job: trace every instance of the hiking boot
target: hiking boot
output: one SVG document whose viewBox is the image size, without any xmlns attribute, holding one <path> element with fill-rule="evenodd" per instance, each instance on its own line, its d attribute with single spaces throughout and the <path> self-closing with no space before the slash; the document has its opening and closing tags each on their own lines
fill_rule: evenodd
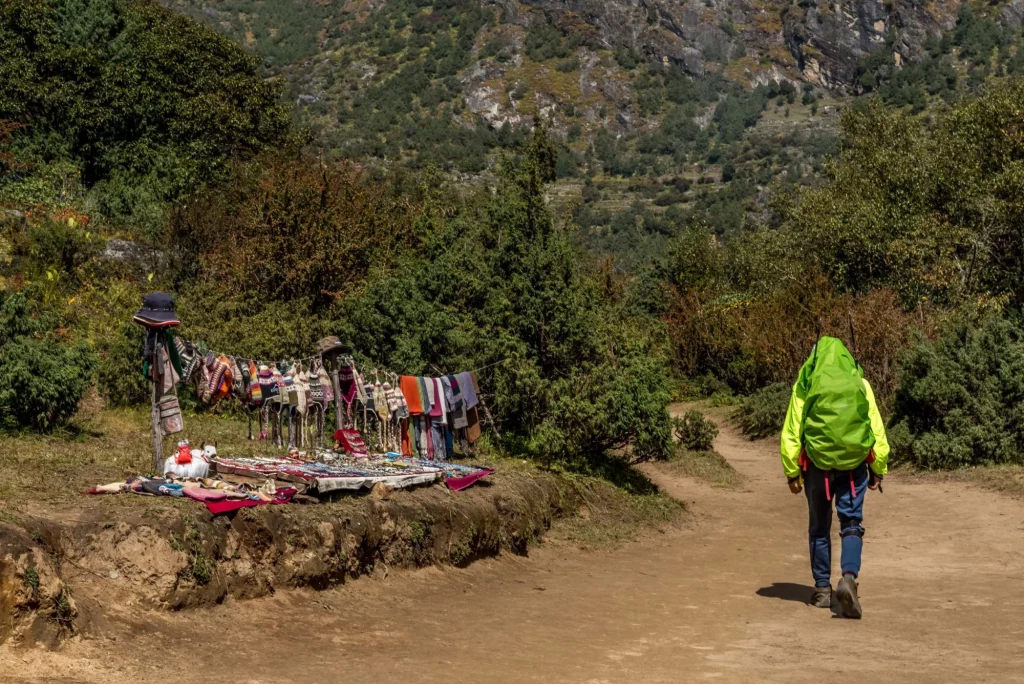
<svg viewBox="0 0 1024 684">
<path fill-rule="evenodd" d="M 838 615 L 843 618 L 856 619 L 861 619 L 862 612 L 858 597 L 857 585 L 854 579 L 848 576 L 844 576 L 837 586 L 836 596 L 839 607 Z"/>
<path fill-rule="evenodd" d="M 831 608 L 832 590 L 831 586 L 827 586 L 825 587 L 815 587 L 811 600 L 811 605 L 820 608 Z"/>
</svg>

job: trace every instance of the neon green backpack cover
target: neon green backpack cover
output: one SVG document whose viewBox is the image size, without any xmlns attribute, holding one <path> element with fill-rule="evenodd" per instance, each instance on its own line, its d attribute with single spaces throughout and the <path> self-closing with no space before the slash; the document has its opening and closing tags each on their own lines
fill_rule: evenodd
<svg viewBox="0 0 1024 684">
<path fill-rule="evenodd" d="M 875 441 L 870 425 L 869 404 L 863 382 L 863 371 L 841 340 L 831 337 L 822 337 L 800 371 L 800 378 L 806 391 L 802 425 L 803 442 L 812 461 L 822 470 L 852 470 L 866 459 Z"/>
</svg>

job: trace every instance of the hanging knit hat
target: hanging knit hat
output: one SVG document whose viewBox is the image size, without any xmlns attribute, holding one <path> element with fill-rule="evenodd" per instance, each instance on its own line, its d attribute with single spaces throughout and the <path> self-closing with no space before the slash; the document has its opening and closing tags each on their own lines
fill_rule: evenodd
<svg viewBox="0 0 1024 684">
<path fill-rule="evenodd" d="M 265 365 L 260 365 L 258 373 L 259 381 L 262 397 L 264 403 L 276 401 L 279 393 L 278 387 L 273 377 L 273 373 L 270 368 Z"/>
<path fill-rule="evenodd" d="M 391 412 L 390 406 L 384 386 L 380 384 L 373 385 L 373 394 L 374 406 L 381 421 L 385 421 L 389 420 Z"/>
<path fill-rule="evenodd" d="M 318 372 L 314 364 L 313 369 L 308 373 L 309 401 L 314 404 L 324 405 L 324 395 L 323 386 Z"/>
<path fill-rule="evenodd" d="M 404 396 L 399 387 L 396 386 L 391 388 L 391 393 L 388 397 L 389 403 L 392 407 L 392 412 L 395 418 L 404 419 L 409 417 L 409 410 Z M 385 387 L 389 386 L 386 382 Z"/>
<path fill-rule="evenodd" d="M 202 387 L 202 393 L 201 398 L 204 403 L 208 403 L 212 400 L 213 394 L 219 384 L 220 378 L 217 374 L 217 356 L 211 351 L 206 354 L 203 365 L 201 379 Z"/>
<path fill-rule="evenodd" d="M 298 398 L 298 409 L 300 413 L 305 413 L 311 403 L 310 396 L 309 375 L 304 369 L 295 376 L 296 380 L 296 387 Z"/>
<path fill-rule="evenodd" d="M 367 405 L 372 391 L 372 385 L 367 385 L 365 378 L 353 365 L 352 368 L 356 383 L 356 394 L 357 398 L 362 405 Z"/>
<path fill-rule="evenodd" d="M 221 354 L 216 361 L 215 375 L 217 378 L 216 385 L 213 394 L 213 399 L 221 399 L 230 396 L 233 386 L 233 375 L 231 369 L 231 362 L 227 356 Z"/>
<path fill-rule="evenodd" d="M 187 383 L 193 381 L 194 375 L 199 368 L 200 358 L 198 351 L 192 343 L 184 341 L 179 337 L 175 337 L 174 341 L 182 368 L 181 381 Z"/>
<path fill-rule="evenodd" d="M 287 393 L 287 404 L 290 406 L 298 406 L 298 395 L 295 383 L 295 370 L 294 366 L 286 370 L 282 375 Z"/>
<path fill-rule="evenodd" d="M 242 369 L 237 359 L 233 357 L 229 357 L 230 363 L 230 369 L 232 376 L 232 395 L 239 400 L 244 400 L 246 396 L 247 383 L 244 379 Z"/>
<path fill-rule="evenodd" d="M 332 403 L 335 399 L 332 381 L 321 362 L 318 366 L 317 373 L 322 388 L 325 405 Z"/>
<path fill-rule="evenodd" d="M 262 390 L 259 377 L 259 372 L 255 363 L 251 359 L 248 363 L 249 369 L 250 393 L 250 399 L 252 403 L 258 405 L 262 403 Z"/>
<path fill-rule="evenodd" d="M 276 364 L 271 370 L 273 382 L 276 385 L 278 401 L 282 404 L 286 405 L 289 403 L 287 387 L 283 375 Z"/>
</svg>

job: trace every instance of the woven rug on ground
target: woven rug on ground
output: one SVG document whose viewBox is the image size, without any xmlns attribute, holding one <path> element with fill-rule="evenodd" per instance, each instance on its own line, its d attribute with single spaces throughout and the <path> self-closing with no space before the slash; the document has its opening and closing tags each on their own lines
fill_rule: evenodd
<svg viewBox="0 0 1024 684">
<path fill-rule="evenodd" d="M 219 457 L 212 462 L 218 473 L 271 477 L 280 480 L 304 483 L 321 494 L 333 491 L 368 489 L 379 483 L 398 489 L 434 482 L 441 479 L 454 491 L 458 491 L 495 472 L 490 469 L 444 462 L 425 461 L 390 455 L 361 458 L 335 452 L 321 451 L 316 455 L 322 461 L 308 461 L 286 458 L 233 458 Z"/>
<path fill-rule="evenodd" d="M 355 490 L 371 488 L 378 482 L 397 489 L 433 482 L 443 476 L 441 470 L 436 467 L 410 463 L 396 463 L 386 459 L 338 457 L 331 464 L 283 458 L 219 458 L 214 461 L 218 473 L 233 473 L 243 475 L 273 477 L 279 480 L 303 482 L 321 494 L 339 490 Z"/>
</svg>

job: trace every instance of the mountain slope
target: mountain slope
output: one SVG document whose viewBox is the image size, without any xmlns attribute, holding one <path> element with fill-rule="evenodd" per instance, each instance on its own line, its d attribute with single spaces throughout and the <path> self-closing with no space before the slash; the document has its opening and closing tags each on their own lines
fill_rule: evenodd
<svg viewBox="0 0 1024 684">
<path fill-rule="evenodd" d="M 661 238 L 698 216 L 718 232 L 737 230 L 763 213 L 763 187 L 776 183 L 813 182 L 838 122 L 838 110 L 862 94 L 877 91 L 889 103 L 921 109 L 1000 73 L 1013 72 L 1024 0 L 1005 5 L 984 5 L 967 18 L 959 2 L 944 0 L 925 4 L 910 0 L 790 3 L 779 0 L 494 0 L 336 0 L 271 2 L 267 0 L 165 0 L 167 5 L 207 23 L 262 55 L 269 74 L 283 79 L 289 101 L 327 155 L 375 159 L 417 167 L 433 164 L 472 177 L 488 176 L 500 150 L 514 148 L 539 116 L 559 140 L 558 175 L 576 188 L 557 195 L 575 206 L 585 241 L 604 252 L 658 251 Z"/>
</svg>

